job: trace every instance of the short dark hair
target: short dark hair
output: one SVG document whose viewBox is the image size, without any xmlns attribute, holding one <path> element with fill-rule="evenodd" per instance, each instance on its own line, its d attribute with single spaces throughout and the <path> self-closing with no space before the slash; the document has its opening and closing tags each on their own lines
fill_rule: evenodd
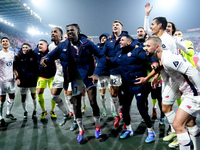
<svg viewBox="0 0 200 150">
<path fill-rule="evenodd" d="M 31 45 L 28 43 L 24 43 L 23 42 L 22 47 L 25 45 L 29 46 L 31 49 Z"/>
<path fill-rule="evenodd" d="M 162 26 L 161 28 L 164 30 L 166 30 L 167 24 L 167 19 L 164 17 L 157 17 L 152 20 L 155 20 L 157 24 L 160 24 L 161 22 Z"/>
<path fill-rule="evenodd" d="M 142 28 L 144 31 L 144 29 L 145 28 L 141 27 L 136 28 L 138 29 Z"/>
<path fill-rule="evenodd" d="M 175 30 L 182 33 L 184 33 L 180 30 Z"/>
<path fill-rule="evenodd" d="M 121 21 L 117 20 L 116 19 L 113 23 L 113 24 L 116 23 L 122 24 L 121 25 L 123 28 L 123 23 Z"/>
<path fill-rule="evenodd" d="M 1 39 L 1 43 L 3 39 L 8 39 L 6 40 L 10 41 L 8 37 L 2 37 Z"/>
<path fill-rule="evenodd" d="M 172 22 L 167 22 L 170 23 L 172 26 L 172 34 L 173 36 L 176 31 L 177 30 L 176 25 Z"/>
<path fill-rule="evenodd" d="M 66 25 L 66 28 L 70 26 L 73 26 L 77 28 L 79 35 L 81 31 L 79 25 L 75 23 L 72 24 Z"/>
<path fill-rule="evenodd" d="M 124 35 L 124 37 L 125 37 L 131 41 L 132 42 L 135 40 L 129 35 Z"/>
<path fill-rule="evenodd" d="M 46 40 L 42 39 L 39 41 L 42 41 L 46 43 L 48 46 L 48 42 Z"/>
<path fill-rule="evenodd" d="M 54 27 L 58 29 L 61 34 L 61 41 L 63 39 L 62 35 L 63 37 L 63 30 L 59 27 Z"/>
<path fill-rule="evenodd" d="M 62 36 L 63 34 L 63 30 L 59 27 L 54 27 L 58 29 L 61 34 Z"/>
</svg>

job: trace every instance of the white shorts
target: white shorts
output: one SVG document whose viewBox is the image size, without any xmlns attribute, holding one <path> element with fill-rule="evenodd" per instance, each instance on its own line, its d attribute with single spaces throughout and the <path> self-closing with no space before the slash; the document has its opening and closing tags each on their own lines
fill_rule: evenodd
<svg viewBox="0 0 200 150">
<path fill-rule="evenodd" d="M 64 79 L 63 74 L 62 72 L 58 71 L 56 71 L 56 72 L 52 86 L 52 88 L 63 88 Z"/>
<path fill-rule="evenodd" d="M 36 87 L 20 87 L 20 93 L 23 95 L 27 94 L 28 89 L 29 89 L 31 93 L 36 93 Z"/>
<path fill-rule="evenodd" d="M 173 105 L 175 101 L 181 97 L 181 92 L 179 91 L 179 87 L 177 83 L 175 82 L 166 82 L 168 83 L 164 83 L 164 86 L 162 90 L 162 103 L 166 105 Z"/>
<path fill-rule="evenodd" d="M 110 75 L 110 86 L 119 86 L 117 87 L 121 86 L 122 82 L 121 75 Z"/>
<path fill-rule="evenodd" d="M 200 113 L 200 96 L 186 95 L 185 95 L 180 98 L 182 98 L 182 102 L 180 106 L 178 107 L 180 108 L 189 114 L 195 117 L 198 117 Z"/>
<path fill-rule="evenodd" d="M 98 80 L 98 83 L 97 84 L 99 89 L 106 89 L 106 88 L 110 82 L 110 77 L 108 76 L 100 76 Z"/>
<path fill-rule="evenodd" d="M 13 81 L 9 81 L 11 82 L 2 82 L 4 83 L 0 82 L 0 95 L 6 95 L 6 93 L 13 94 L 15 93 L 15 82 Z"/>
</svg>

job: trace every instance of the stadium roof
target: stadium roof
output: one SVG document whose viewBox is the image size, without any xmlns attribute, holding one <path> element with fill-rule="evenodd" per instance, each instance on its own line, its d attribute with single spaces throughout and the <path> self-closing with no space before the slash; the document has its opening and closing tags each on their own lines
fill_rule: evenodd
<svg viewBox="0 0 200 150">
<path fill-rule="evenodd" d="M 41 23 L 41 18 L 40 18 L 36 15 L 35 14 L 30 8 L 26 7 L 18 0 L 0 0 L 0 18 L 2 22 L 2 19 L 7 21 L 8 22 L 15 25 L 14 26 L 14 27 L 20 30 L 25 31 L 29 28 L 34 27 L 39 28 L 39 29 L 44 31 L 44 32 L 49 30 L 47 24 L 45 27 L 45 25 Z"/>
</svg>

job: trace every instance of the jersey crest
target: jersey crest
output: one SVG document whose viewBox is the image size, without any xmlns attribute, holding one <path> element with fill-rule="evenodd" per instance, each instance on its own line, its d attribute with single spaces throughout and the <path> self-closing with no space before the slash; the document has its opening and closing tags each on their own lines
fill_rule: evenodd
<svg viewBox="0 0 200 150">
<path fill-rule="evenodd" d="M 173 63 L 176 68 L 179 64 L 179 62 L 178 61 L 174 61 Z"/>
</svg>

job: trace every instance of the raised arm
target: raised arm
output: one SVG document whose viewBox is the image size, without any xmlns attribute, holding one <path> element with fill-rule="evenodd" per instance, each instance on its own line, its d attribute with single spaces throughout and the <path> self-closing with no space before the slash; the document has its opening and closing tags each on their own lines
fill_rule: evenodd
<svg viewBox="0 0 200 150">
<path fill-rule="evenodd" d="M 151 38 L 153 36 L 151 32 L 151 30 L 149 24 L 149 16 L 151 11 L 153 7 L 154 6 L 150 7 L 150 3 L 146 3 L 145 8 L 145 12 L 146 12 L 144 20 L 144 30 Z"/>
</svg>

